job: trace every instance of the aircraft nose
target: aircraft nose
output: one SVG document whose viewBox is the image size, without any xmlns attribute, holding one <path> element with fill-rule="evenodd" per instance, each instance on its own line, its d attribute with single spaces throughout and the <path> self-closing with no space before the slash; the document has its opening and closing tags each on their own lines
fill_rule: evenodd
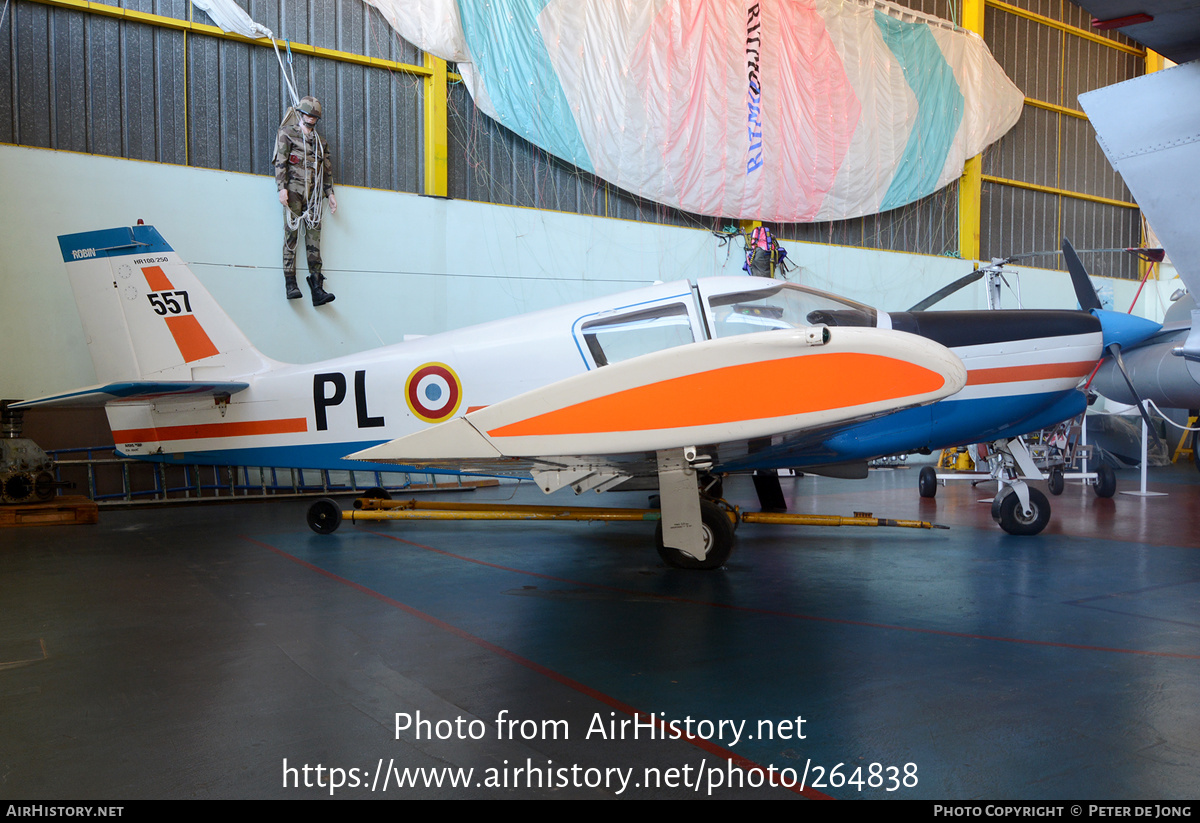
<svg viewBox="0 0 1200 823">
<path fill-rule="evenodd" d="M 1092 311 L 1101 322 L 1103 337 L 1103 344 L 1105 348 L 1114 343 L 1125 349 L 1149 338 L 1159 331 L 1162 327 L 1161 323 L 1123 313 L 1098 309 Z"/>
</svg>

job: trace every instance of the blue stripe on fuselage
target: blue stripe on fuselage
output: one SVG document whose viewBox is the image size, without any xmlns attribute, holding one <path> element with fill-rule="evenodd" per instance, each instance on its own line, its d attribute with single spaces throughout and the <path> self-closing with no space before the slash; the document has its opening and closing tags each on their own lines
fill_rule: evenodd
<svg viewBox="0 0 1200 823">
<path fill-rule="evenodd" d="M 382 440 L 289 446 L 221 449 L 208 451 L 147 455 L 123 455 L 139 460 L 181 465 L 241 466 L 271 468 L 292 468 L 318 470 L 402 472 L 453 475 L 473 473 L 441 470 L 372 462 L 345 460 L 345 456 L 389 441 Z"/>
<path fill-rule="evenodd" d="M 944 401 L 925 406 L 896 412 L 841 430 L 815 447 L 810 442 L 795 448 L 785 443 L 719 464 L 720 471 L 800 467 L 868 460 L 887 455 L 939 449 L 1015 436 L 1046 427 L 1078 415 L 1086 409 L 1086 397 L 1081 391 L 1072 391 Z"/>
<path fill-rule="evenodd" d="M 1038 394 L 942 401 L 926 407 L 907 410 L 860 424 L 825 441 L 826 448 L 848 455 L 848 459 L 867 459 L 878 456 L 908 452 L 918 448 L 938 449 L 1014 436 L 1075 416 L 1086 408 L 1086 396 L 1072 389 L 1069 393 L 1053 392 Z"/>
</svg>

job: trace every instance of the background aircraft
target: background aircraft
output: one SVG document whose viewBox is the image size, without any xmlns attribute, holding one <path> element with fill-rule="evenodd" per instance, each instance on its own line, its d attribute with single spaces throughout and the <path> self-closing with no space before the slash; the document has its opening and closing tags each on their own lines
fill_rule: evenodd
<svg viewBox="0 0 1200 823">
<path fill-rule="evenodd" d="M 1200 291 L 1200 235 L 1196 231 L 1196 189 L 1200 174 L 1200 22 L 1200 2 L 1150 0 L 1087 0 L 1079 4 L 1095 16 L 1094 27 L 1116 30 L 1182 65 L 1081 95 L 1079 101 L 1096 130 L 1102 150 L 1124 180 L 1188 289 L 1189 296 L 1176 302 L 1167 315 L 1161 333 L 1123 356 L 1134 390 L 1130 389 L 1113 360 L 1104 363 L 1091 387 L 1119 402 L 1136 403 L 1139 396 L 1169 408 L 1200 408 L 1200 316 L 1196 313 L 1195 297 Z"/>
<path fill-rule="evenodd" d="M 662 499 L 662 555 L 675 564 L 717 568 L 732 550 L 732 529 L 723 511 L 700 490 L 722 473 L 795 466 L 842 476 L 865 475 L 867 459 L 990 439 L 1023 468 L 1028 457 L 1014 436 L 1079 414 L 1086 402 L 1077 385 L 1092 370 L 1105 345 L 1136 342 L 1158 328 L 1105 312 L 1037 311 L 880 313 L 867 306 L 780 281 L 734 276 L 674 282 L 446 333 L 315 364 L 288 366 L 257 352 L 155 229 L 141 225 L 59 237 L 100 385 L 18 404 L 22 406 L 104 404 L 120 453 L 163 462 L 348 469 L 394 468 L 395 463 L 491 473 L 530 473 L 544 491 L 658 488 Z M 1010 477 L 992 508 L 1004 529 L 1017 533 L 1039 532 L 1050 516 L 1045 495 Z"/>
</svg>

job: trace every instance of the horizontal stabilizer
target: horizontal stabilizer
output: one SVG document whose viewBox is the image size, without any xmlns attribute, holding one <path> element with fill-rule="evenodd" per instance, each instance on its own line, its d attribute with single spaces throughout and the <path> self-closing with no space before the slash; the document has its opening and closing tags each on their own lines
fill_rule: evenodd
<svg viewBox="0 0 1200 823">
<path fill-rule="evenodd" d="M 73 391 L 19 402 L 9 405 L 15 409 L 37 407 L 97 407 L 113 403 L 171 399 L 191 399 L 208 396 L 215 397 L 230 396 L 247 388 L 249 384 L 244 382 L 133 381 L 103 384 Z"/>
<path fill-rule="evenodd" d="M 914 335 L 887 330 L 817 326 L 718 339 L 644 355 L 569 378 L 470 413 L 462 418 L 353 454 L 350 458 L 383 462 L 466 464 L 503 457 L 533 458 L 551 455 L 617 455 L 761 438 L 865 419 L 897 409 L 928 403 L 957 392 L 965 384 L 966 372 L 960 360 L 944 346 Z"/>
</svg>

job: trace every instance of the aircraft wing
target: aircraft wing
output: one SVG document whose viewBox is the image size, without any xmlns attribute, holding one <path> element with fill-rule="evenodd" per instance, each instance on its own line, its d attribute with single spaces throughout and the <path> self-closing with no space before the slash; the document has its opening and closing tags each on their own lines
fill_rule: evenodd
<svg viewBox="0 0 1200 823">
<path fill-rule="evenodd" d="M 649 454 L 666 450 L 750 441 L 798 432 L 832 429 L 904 408 L 929 403 L 955 393 L 966 384 L 966 368 L 950 350 L 930 340 L 902 332 L 870 328 L 814 326 L 722 338 L 664 350 L 586 372 L 475 411 L 454 420 L 350 455 L 350 459 L 488 471 L 522 468 L 565 470 L 573 466 L 606 464 L 619 471 L 622 461 L 643 462 Z"/>
<path fill-rule="evenodd" d="M 36 407 L 85 407 L 104 406 L 111 402 L 131 402 L 172 399 L 194 399 L 198 397 L 227 397 L 248 388 L 249 384 L 244 382 L 145 381 L 126 381 L 98 385 L 63 393 L 10 404 L 11 408 L 18 409 Z"/>
</svg>

